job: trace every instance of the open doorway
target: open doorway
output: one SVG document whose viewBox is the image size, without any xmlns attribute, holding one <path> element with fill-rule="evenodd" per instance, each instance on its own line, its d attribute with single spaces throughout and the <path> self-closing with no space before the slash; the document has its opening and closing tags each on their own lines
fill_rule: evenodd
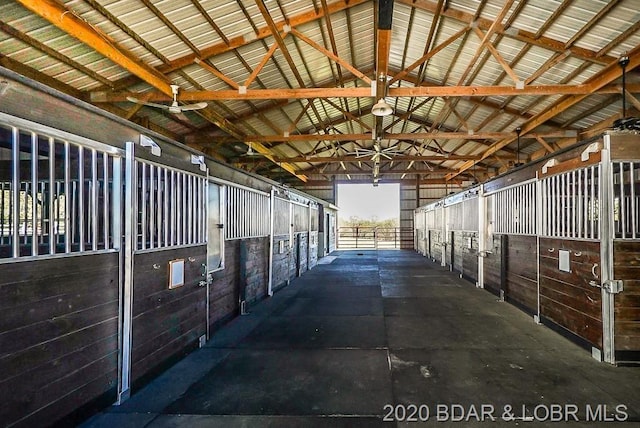
<svg viewBox="0 0 640 428">
<path fill-rule="evenodd" d="M 338 213 L 338 248 L 343 249 L 357 248 L 361 249 L 372 248 L 400 248 L 399 235 L 400 211 L 400 184 L 382 184 L 375 186 L 368 184 L 352 184 L 346 183 L 337 185 L 337 202 L 340 209 Z"/>
</svg>

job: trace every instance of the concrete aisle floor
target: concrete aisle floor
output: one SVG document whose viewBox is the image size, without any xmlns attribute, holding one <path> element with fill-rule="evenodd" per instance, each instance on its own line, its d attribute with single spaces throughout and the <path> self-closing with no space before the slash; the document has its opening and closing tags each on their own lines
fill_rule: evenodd
<svg viewBox="0 0 640 428">
<path fill-rule="evenodd" d="M 246 427 L 471 426 L 564 426 L 597 427 L 606 419 L 627 419 L 621 426 L 640 426 L 640 368 L 616 367 L 594 361 L 590 354 L 547 328 L 534 324 L 531 317 L 411 251 L 343 251 L 329 264 L 321 264 L 272 297 L 253 307 L 250 314 L 236 319 L 215 334 L 208 344 L 171 368 L 121 406 L 112 407 L 88 421 L 84 427 Z M 453 419 L 467 419 L 459 424 Z"/>
</svg>

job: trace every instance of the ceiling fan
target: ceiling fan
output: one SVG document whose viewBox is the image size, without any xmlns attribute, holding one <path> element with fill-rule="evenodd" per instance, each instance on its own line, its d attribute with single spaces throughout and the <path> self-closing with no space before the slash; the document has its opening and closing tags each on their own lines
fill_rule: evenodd
<svg viewBox="0 0 640 428">
<path fill-rule="evenodd" d="M 257 157 L 264 156 L 263 154 L 258 152 L 254 150 L 251 142 L 247 142 L 247 148 L 245 152 L 240 155 L 242 157 Z M 240 145 L 236 145 L 235 148 L 239 150 L 244 150 Z"/>
<path fill-rule="evenodd" d="M 398 150 L 397 145 L 391 146 L 387 148 L 382 148 L 379 141 L 375 141 L 372 149 L 366 148 L 356 148 L 355 157 L 358 158 L 366 157 L 371 155 L 371 161 L 379 161 L 383 157 L 387 159 L 391 160 L 393 156 L 402 154 L 405 152 L 402 150 Z"/>
<path fill-rule="evenodd" d="M 179 114 L 185 111 L 189 111 L 198 110 L 207 107 L 208 104 L 206 102 L 202 102 L 191 104 L 183 105 L 179 105 L 177 99 L 179 89 L 179 85 L 170 85 L 173 95 L 173 100 L 170 105 L 160 104 L 146 101 L 133 97 L 128 96 L 127 100 L 131 102 L 161 109 L 166 110 L 173 114 Z"/>
</svg>

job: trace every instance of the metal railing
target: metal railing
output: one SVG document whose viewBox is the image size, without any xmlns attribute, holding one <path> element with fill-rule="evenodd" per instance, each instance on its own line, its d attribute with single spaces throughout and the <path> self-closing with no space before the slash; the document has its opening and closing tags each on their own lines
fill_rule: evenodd
<svg viewBox="0 0 640 428">
<path fill-rule="evenodd" d="M 413 230 L 408 228 L 398 228 L 362 227 L 342 227 L 338 228 L 338 249 L 390 249 L 413 248 Z"/>
</svg>

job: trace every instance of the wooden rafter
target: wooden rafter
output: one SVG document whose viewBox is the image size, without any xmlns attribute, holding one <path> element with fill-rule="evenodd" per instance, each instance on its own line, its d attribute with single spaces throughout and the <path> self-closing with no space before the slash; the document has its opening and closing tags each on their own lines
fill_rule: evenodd
<svg viewBox="0 0 640 428">
<path fill-rule="evenodd" d="M 385 139 L 396 140 L 403 140 L 430 139 L 434 138 L 441 139 L 460 139 L 464 140 L 487 139 L 500 139 L 513 137 L 517 136 L 515 132 L 475 132 L 471 133 L 467 132 L 410 132 L 408 133 L 399 133 L 385 134 Z M 255 135 L 245 137 L 247 141 L 276 142 L 284 141 L 289 142 L 315 141 L 319 140 L 332 141 L 371 140 L 371 134 L 364 133 L 362 134 L 293 134 L 288 136 L 280 135 Z M 521 134 L 521 139 L 526 138 L 534 138 L 541 136 L 548 138 L 559 138 L 577 135 L 572 131 L 554 131 L 538 133 L 528 132 Z"/>
<path fill-rule="evenodd" d="M 467 33 L 470 27 L 465 27 L 454 34 L 433 49 L 426 53 L 420 58 L 400 72 L 393 76 L 389 83 L 390 84 L 403 79 L 412 71 L 417 67 L 423 64 L 438 53 L 440 52 L 457 40 L 463 35 Z"/>
<path fill-rule="evenodd" d="M 584 86 L 588 87 L 590 91 L 586 94 L 569 96 L 527 121 L 522 127 L 522 133 L 525 134 L 579 102 L 583 100 L 589 93 L 593 93 L 604 87 L 622 75 L 622 69 L 615 60 L 599 73 L 590 78 Z M 483 153 L 483 159 L 491 155 L 515 140 L 512 136 L 494 144 Z M 640 65 L 640 45 L 629 54 L 630 61 L 627 67 L 632 70 Z M 470 168 L 473 163 L 465 162 L 456 173 L 446 176 L 450 179 Z"/>
<path fill-rule="evenodd" d="M 496 33 L 529 44 L 558 52 L 564 52 L 567 48 L 564 42 L 543 36 L 536 38 L 534 33 L 512 27 L 508 29 L 502 25 L 496 25 Z M 481 29 L 487 31 L 494 23 L 494 21 L 486 18 L 477 18 L 472 14 L 449 6 L 442 11 L 442 15 L 461 22 L 468 25 L 474 23 Z M 618 58 L 601 55 L 591 50 L 571 45 L 570 49 L 573 56 L 589 61 L 605 65 Z M 437 3 L 427 0 L 397 0 L 398 2 L 408 6 L 418 8 L 433 13 L 437 10 Z"/>
<path fill-rule="evenodd" d="M 604 94 L 619 93 L 619 86 L 611 84 L 604 85 L 594 89 L 593 85 L 585 84 L 570 85 L 565 83 L 557 85 L 530 85 L 521 89 L 511 86 L 429 86 L 389 88 L 388 97 L 470 97 L 503 96 L 558 95 L 590 95 L 594 93 Z M 249 89 L 244 93 L 234 90 L 202 91 L 182 91 L 178 99 L 182 101 L 246 100 L 275 99 L 299 99 L 318 98 L 371 97 L 370 88 L 358 87 L 343 88 Z M 89 95 L 92 102 L 120 102 L 125 101 L 127 96 L 131 96 L 131 92 L 94 92 Z M 150 95 L 152 101 L 170 101 L 171 97 L 155 92 Z M 640 84 L 628 84 L 627 89 L 634 94 L 640 92 Z"/>
<path fill-rule="evenodd" d="M 165 94 L 172 95 L 171 87 L 165 76 L 153 68 L 135 60 L 133 54 L 109 39 L 108 37 L 64 7 L 53 0 L 17 0 L 20 4 L 62 30 L 91 47 L 95 50 Z"/>
<path fill-rule="evenodd" d="M 339 56 L 328 50 L 323 47 L 293 27 L 290 32 L 296 37 L 323 54 L 327 57 L 348 70 L 355 76 L 363 80 L 366 84 L 371 84 L 371 78 L 365 74 L 361 72 Z"/>
</svg>

